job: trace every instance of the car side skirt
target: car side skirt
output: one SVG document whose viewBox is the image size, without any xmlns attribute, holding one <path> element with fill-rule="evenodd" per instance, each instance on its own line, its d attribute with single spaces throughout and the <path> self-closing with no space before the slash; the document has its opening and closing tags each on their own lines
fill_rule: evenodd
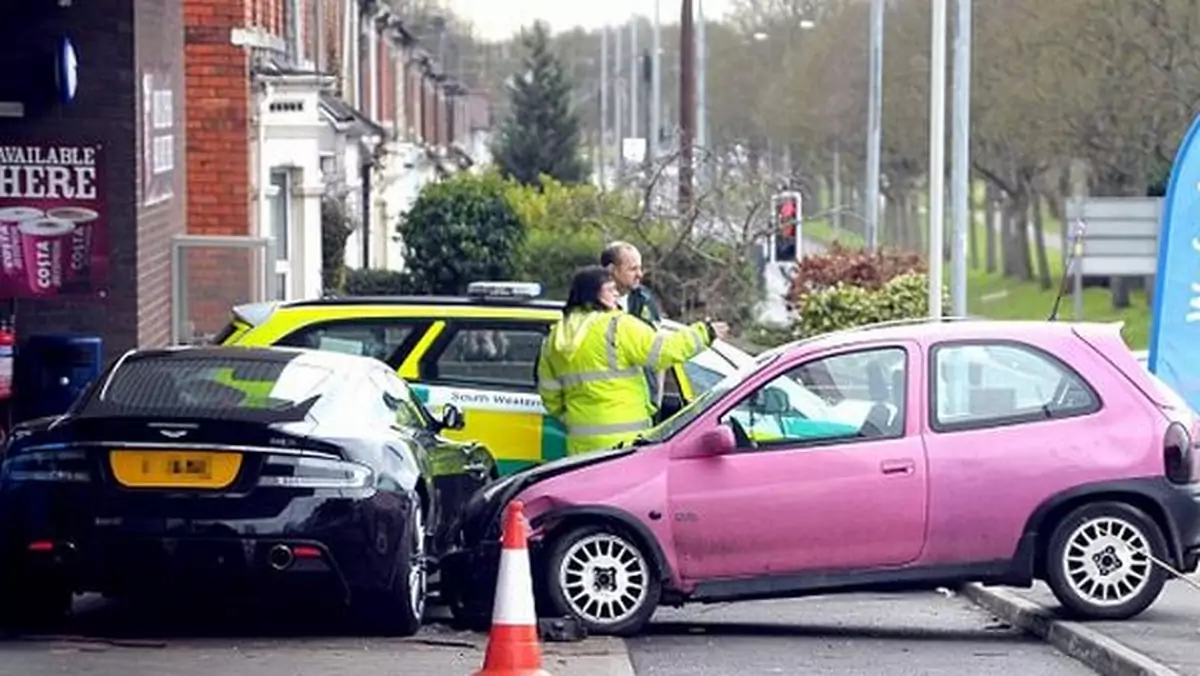
<svg viewBox="0 0 1200 676">
<path fill-rule="evenodd" d="M 709 603 L 776 599 L 833 593 L 845 593 L 875 591 L 914 591 L 944 587 L 953 587 L 969 582 L 977 582 L 1018 586 L 1028 586 L 1029 582 L 1014 570 L 1014 562 L 1008 559 L 980 564 L 880 569 L 854 572 L 834 571 L 825 572 L 813 571 L 801 574 L 705 581 L 696 584 L 691 593 L 671 598 L 671 594 L 664 594 L 664 604 L 688 602 Z"/>
</svg>

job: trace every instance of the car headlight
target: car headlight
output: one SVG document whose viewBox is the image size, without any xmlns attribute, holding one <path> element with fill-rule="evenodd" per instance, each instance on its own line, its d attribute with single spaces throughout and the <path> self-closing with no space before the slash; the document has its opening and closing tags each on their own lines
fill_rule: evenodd
<svg viewBox="0 0 1200 676">
<path fill-rule="evenodd" d="M 0 467 L 0 480 L 7 482 L 36 482 L 81 483 L 90 482 L 92 477 L 85 452 L 75 450 L 48 450 L 17 454 L 6 459 Z"/>
</svg>

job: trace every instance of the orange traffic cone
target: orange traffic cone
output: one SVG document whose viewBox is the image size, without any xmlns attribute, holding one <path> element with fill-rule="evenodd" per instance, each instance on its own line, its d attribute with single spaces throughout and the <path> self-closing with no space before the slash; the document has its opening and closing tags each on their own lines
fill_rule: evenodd
<svg viewBox="0 0 1200 676">
<path fill-rule="evenodd" d="M 538 635 L 532 576 L 527 545 L 529 527 L 523 515 L 523 502 L 513 501 L 506 507 L 501 556 L 494 602 L 492 624 L 482 669 L 475 672 L 472 676 L 551 676 L 542 667 L 542 658 Z"/>
</svg>

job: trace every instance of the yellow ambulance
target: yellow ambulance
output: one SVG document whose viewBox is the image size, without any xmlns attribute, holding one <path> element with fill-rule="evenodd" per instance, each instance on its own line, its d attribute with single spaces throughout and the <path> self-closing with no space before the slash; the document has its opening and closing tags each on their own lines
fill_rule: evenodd
<svg viewBox="0 0 1200 676">
<path fill-rule="evenodd" d="M 453 404 L 464 413 L 464 428 L 443 433 L 451 439 L 480 441 L 495 453 L 500 475 L 565 456 L 565 433 L 560 423 L 546 415 L 535 385 L 536 362 L 543 337 L 561 316 L 563 302 L 541 298 L 541 284 L 517 282 L 475 282 L 464 296 L 341 297 L 285 302 L 254 303 L 233 307 L 231 321 L 213 342 L 226 345 L 287 346 L 347 352 L 375 357 L 395 368 L 436 417 L 444 404 Z M 712 348 L 665 374 L 663 414 L 673 413 L 728 374 L 753 361 L 749 354 L 720 340 Z M 682 324 L 665 321 L 666 328 L 679 328 Z"/>
</svg>

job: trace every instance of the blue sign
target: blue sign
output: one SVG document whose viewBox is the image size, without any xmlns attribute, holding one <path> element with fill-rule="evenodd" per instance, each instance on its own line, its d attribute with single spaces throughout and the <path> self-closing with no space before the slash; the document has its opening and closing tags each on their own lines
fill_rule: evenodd
<svg viewBox="0 0 1200 676">
<path fill-rule="evenodd" d="M 1195 410 L 1200 410 L 1200 117 L 1196 117 L 1183 141 L 1176 156 L 1163 205 L 1158 244 L 1158 258 L 1147 368 L 1173 389 Z"/>
</svg>

